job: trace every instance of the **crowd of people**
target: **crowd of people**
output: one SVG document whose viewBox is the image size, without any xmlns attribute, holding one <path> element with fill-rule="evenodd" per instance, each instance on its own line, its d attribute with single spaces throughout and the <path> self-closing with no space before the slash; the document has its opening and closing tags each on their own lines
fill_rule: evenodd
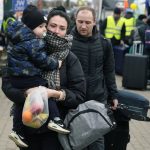
<svg viewBox="0 0 150 150">
<path fill-rule="evenodd" d="M 134 13 L 131 9 L 127 9 L 123 17 L 120 15 L 122 14 L 121 9 L 115 7 L 113 16 L 108 16 L 100 25 L 100 32 L 96 26 L 96 13 L 94 9 L 89 7 L 80 7 L 74 15 L 74 22 L 72 22 L 63 7 L 58 7 L 51 10 L 48 15 L 46 21 L 43 15 L 37 7 L 32 5 L 29 5 L 24 9 L 21 21 L 14 20 L 14 16 L 5 17 L 2 27 L 2 32 L 7 38 L 7 42 L 6 46 L 8 59 L 7 66 L 2 77 L 2 89 L 6 96 L 14 103 L 13 108 L 13 129 L 9 136 L 21 150 L 62 150 L 62 149 L 57 136 L 57 132 L 63 134 L 69 134 L 70 130 L 65 127 L 63 121 L 69 109 L 74 109 L 80 104 L 90 100 L 95 100 L 105 104 L 108 103 L 112 105 L 117 124 L 117 128 L 88 146 L 83 150 L 125 150 L 130 139 L 129 132 L 129 119 L 124 117 L 121 113 L 116 110 L 118 104 L 117 95 L 118 92 L 115 79 L 115 63 L 113 51 L 113 46 L 126 44 L 132 46 L 134 40 L 141 40 L 144 44 L 150 42 L 150 38 L 146 37 L 145 40 L 145 33 L 150 27 L 150 18 L 143 14 L 139 15 L 138 19 L 135 20 Z M 49 118 L 43 126 L 37 129 L 25 126 L 22 122 L 22 111 L 27 97 L 40 87 L 46 90 L 48 98 Z M 149 55 L 149 47 L 143 52 Z"/>
</svg>

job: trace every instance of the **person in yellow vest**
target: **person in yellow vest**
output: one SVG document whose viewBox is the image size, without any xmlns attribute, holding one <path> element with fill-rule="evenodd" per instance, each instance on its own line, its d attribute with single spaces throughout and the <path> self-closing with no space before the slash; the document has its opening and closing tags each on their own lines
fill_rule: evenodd
<svg viewBox="0 0 150 150">
<path fill-rule="evenodd" d="M 111 39 L 112 44 L 113 46 L 122 44 L 125 36 L 125 22 L 123 17 L 121 17 L 121 9 L 116 7 L 114 10 L 113 16 L 108 16 L 102 23 L 101 28 L 101 32 L 107 39 Z"/>
<path fill-rule="evenodd" d="M 3 34 L 4 33 L 5 34 L 6 33 L 9 22 L 13 21 L 14 22 L 16 20 L 14 16 L 14 12 L 12 11 L 10 11 L 6 14 L 5 14 L 2 24 L 1 30 Z"/>
<path fill-rule="evenodd" d="M 135 19 L 133 10 L 129 8 L 127 8 L 125 12 L 125 17 L 124 15 L 125 21 L 125 25 L 126 29 L 125 38 L 124 42 L 128 45 L 132 45 L 133 43 L 132 44 L 133 38 L 133 34 L 136 24 L 136 19 Z"/>
<path fill-rule="evenodd" d="M 4 14 L 4 16 L 1 28 L 1 35 L 2 35 L 4 39 L 3 42 L 3 46 L 6 46 L 7 44 L 7 36 L 6 35 L 8 26 L 10 22 L 14 22 L 16 20 L 14 14 L 14 13 L 11 9 L 9 12 Z"/>
</svg>

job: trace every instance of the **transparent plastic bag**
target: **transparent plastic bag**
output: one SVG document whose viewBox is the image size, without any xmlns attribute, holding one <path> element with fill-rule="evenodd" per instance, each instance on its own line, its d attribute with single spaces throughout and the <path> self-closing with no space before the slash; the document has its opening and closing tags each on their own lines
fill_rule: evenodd
<svg viewBox="0 0 150 150">
<path fill-rule="evenodd" d="M 28 95 L 25 101 L 25 102 L 22 114 L 22 121 L 24 125 L 34 128 L 40 128 L 47 120 L 49 115 L 48 102 L 48 97 L 46 89 L 44 87 L 40 87 L 36 89 L 29 94 Z"/>
</svg>

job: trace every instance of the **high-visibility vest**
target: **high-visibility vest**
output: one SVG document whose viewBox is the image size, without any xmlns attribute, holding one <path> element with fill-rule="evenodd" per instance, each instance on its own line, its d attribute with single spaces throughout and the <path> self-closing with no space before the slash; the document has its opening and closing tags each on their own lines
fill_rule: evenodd
<svg viewBox="0 0 150 150">
<path fill-rule="evenodd" d="M 126 31 L 125 36 L 130 36 L 131 35 L 131 31 L 134 30 L 136 21 L 134 17 L 133 17 L 129 19 L 126 19 L 125 17 L 125 21 Z"/>
<path fill-rule="evenodd" d="M 6 33 L 8 27 L 8 23 L 11 21 L 14 22 L 16 20 L 12 17 L 9 17 L 5 20 L 4 20 L 2 24 L 3 32 Z"/>
<path fill-rule="evenodd" d="M 124 22 L 124 18 L 121 17 L 118 21 L 117 24 L 115 21 L 113 17 L 114 16 L 108 16 L 107 21 L 107 23 L 105 31 L 105 37 L 110 39 L 111 38 L 114 36 L 117 40 L 120 40 L 121 38 L 121 32 Z"/>
</svg>

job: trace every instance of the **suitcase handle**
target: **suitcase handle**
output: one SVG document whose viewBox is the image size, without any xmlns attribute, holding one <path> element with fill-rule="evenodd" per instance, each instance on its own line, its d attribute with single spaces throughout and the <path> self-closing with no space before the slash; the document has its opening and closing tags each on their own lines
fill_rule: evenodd
<svg viewBox="0 0 150 150">
<path fill-rule="evenodd" d="M 132 54 L 137 55 L 142 55 L 143 53 L 144 46 L 141 41 L 133 41 L 133 50 Z"/>
</svg>

